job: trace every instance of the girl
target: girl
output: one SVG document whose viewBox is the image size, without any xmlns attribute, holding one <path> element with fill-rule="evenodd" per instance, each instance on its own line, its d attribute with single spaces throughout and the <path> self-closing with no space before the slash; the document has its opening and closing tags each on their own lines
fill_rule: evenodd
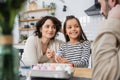
<svg viewBox="0 0 120 80">
<path fill-rule="evenodd" d="M 89 60 L 90 54 L 90 43 L 87 39 L 83 31 L 79 21 L 76 17 L 72 16 L 67 16 L 65 21 L 63 29 L 65 38 L 66 39 L 66 43 L 65 43 L 61 46 L 59 51 L 58 52 L 58 53 L 55 58 L 56 62 L 61 63 L 69 63 L 73 65 L 75 67 L 88 67 Z M 61 51 L 61 55 L 60 53 Z"/>
</svg>

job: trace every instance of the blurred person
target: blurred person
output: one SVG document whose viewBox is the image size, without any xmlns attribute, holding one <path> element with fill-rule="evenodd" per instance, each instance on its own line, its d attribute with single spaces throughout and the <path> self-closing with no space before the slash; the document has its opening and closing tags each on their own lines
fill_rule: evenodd
<svg viewBox="0 0 120 80">
<path fill-rule="evenodd" d="M 98 0 L 98 1 L 101 5 L 101 12 L 105 17 L 106 18 L 102 23 L 101 21 L 99 33 L 95 40 L 93 41 L 92 48 L 92 56 L 93 72 L 92 79 L 95 80 L 120 80 L 120 0 Z"/>
</svg>

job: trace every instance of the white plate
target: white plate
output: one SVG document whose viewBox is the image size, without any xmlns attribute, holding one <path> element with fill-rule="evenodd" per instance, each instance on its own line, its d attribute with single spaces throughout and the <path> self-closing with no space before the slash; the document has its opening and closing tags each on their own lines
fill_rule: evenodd
<svg viewBox="0 0 120 80">
<path fill-rule="evenodd" d="M 72 73 L 71 75 L 69 74 L 65 71 L 55 71 L 51 70 L 47 71 L 43 70 L 31 70 L 31 72 L 30 76 L 32 77 L 36 77 L 49 78 L 55 78 L 66 79 L 70 79 L 68 78 L 72 77 Z"/>
</svg>

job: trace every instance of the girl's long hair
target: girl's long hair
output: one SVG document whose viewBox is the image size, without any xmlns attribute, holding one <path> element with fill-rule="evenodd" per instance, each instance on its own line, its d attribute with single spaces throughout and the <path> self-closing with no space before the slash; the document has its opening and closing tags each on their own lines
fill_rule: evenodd
<svg viewBox="0 0 120 80">
<path fill-rule="evenodd" d="M 64 35 L 66 42 L 70 41 L 69 37 L 70 36 L 66 35 L 66 25 L 67 21 L 72 19 L 76 19 L 79 25 L 80 29 L 80 34 L 78 38 L 78 40 L 83 42 L 84 41 L 88 40 L 81 26 L 80 22 L 75 16 L 71 15 L 72 16 L 67 16 L 63 26 Z"/>
</svg>

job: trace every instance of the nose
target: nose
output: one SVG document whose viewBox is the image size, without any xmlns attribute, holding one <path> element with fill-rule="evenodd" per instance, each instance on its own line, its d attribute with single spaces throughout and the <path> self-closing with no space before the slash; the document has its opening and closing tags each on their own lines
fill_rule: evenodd
<svg viewBox="0 0 120 80">
<path fill-rule="evenodd" d="M 49 31 L 53 31 L 53 28 L 51 27 L 50 26 Z"/>
<path fill-rule="evenodd" d="M 75 30 L 75 27 L 72 27 L 72 30 Z"/>
</svg>

